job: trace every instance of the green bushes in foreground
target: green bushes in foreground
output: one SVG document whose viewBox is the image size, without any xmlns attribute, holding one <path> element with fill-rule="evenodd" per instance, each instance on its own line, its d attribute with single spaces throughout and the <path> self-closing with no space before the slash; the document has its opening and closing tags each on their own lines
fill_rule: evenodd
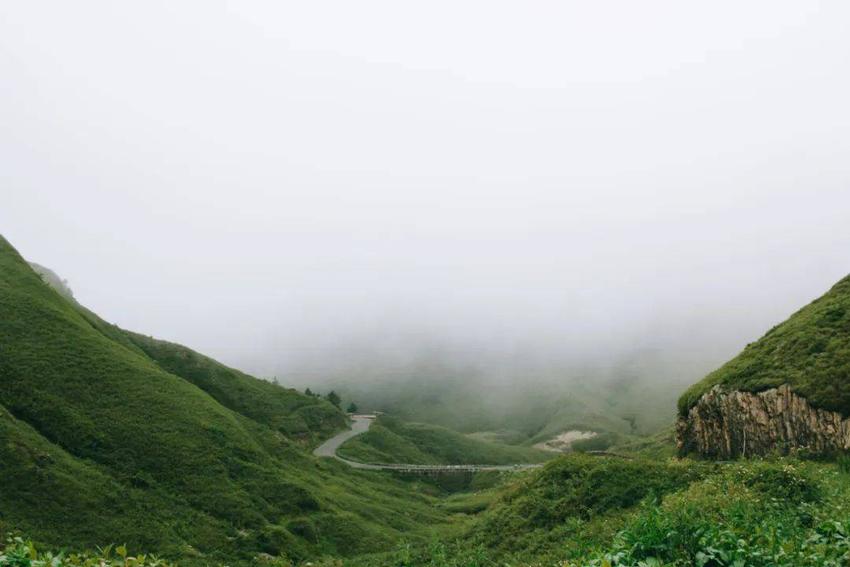
<svg viewBox="0 0 850 567">
<path fill-rule="evenodd" d="M 727 470 L 692 484 L 687 488 L 660 501 L 645 501 L 637 513 L 616 536 L 612 550 L 587 563 L 579 561 L 575 565 L 590 565 L 603 567 L 653 565 L 685 566 L 782 567 L 822 567 L 847 565 L 850 558 L 850 521 L 846 507 L 846 488 L 841 488 L 840 493 L 826 494 L 834 473 L 818 474 L 794 464 L 758 464 L 735 465 Z"/>
<path fill-rule="evenodd" d="M 123 546 L 102 548 L 92 553 L 57 553 L 39 550 L 33 542 L 25 540 L 20 537 L 9 537 L 4 544 L 0 544 L 0 567 L 153 567 L 175 567 L 153 555 L 129 555 L 127 549 Z"/>
<path fill-rule="evenodd" d="M 785 460 L 774 462 L 748 462 L 700 468 L 699 474 L 686 463 L 669 465 L 682 468 L 676 482 L 657 485 L 659 471 L 647 470 L 647 479 L 629 475 L 631 466 L 610 462 L 615 470 L 605 476 L 606 483 L 597 483 L 599 473 L 591 463 L 554 464 L 556 475 L 543 473 L 526 483 L 521 492 L 495 504 L 469 536 L 456 542 L 436 542 L 429 547 L 414 548 L 404 547 L 374 563 L 354 560 L 346 565 L 401 567 L 545 567 L 837 567 L 850 565 L 850 486 L 845 475 L 832 465 Z M 552 491 L 563 491 L 562 503 L 569 501 L 573 514 L 566 511 L 557 518 L 548 515 L 543 529 L 521 519 L 534 517 L 534 501 L 549 509 L 552 502 L 525 499 L 540 481 L 548 483 Z M 614 478 L 620 489 L 605 510 L 583 501 L 585 495 L 597 502 L 596 490 L 581 493 L 588 484 L 603 492 Z M 621 507 L 629 503 L 622 497 L 641 488 L 651 488 L 636 507 Z M 504 539 L 510 540 L 508 547 L 496 544 Z M 523 499 L 520 507 L 514 508 L 517 496 Z"/>
</svg>

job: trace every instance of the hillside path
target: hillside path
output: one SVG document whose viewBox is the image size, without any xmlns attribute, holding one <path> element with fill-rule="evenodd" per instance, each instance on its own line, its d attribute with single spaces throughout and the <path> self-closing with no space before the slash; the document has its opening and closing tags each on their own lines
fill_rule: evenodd
<svg viewBox="0 0 850 567">
<path fill-rule="evenodd" d="M 523 470 L 542 466 L 542 464 L 486 465 L 471 464 L 463 465 L 429 465 L 407 464 L 372 464 L 362 463 L 343 458 L 337 455 L 337 450 L 343 443 L 352 438 L 368 431 L 374 419 L 372 416 L 354 415 L 352 419 L 352 425 L 350 430 L 344 431 L 327 440 L 314 450 L 313 454 L 318 457 L 335 458 L 356 469 L 369 470 L 385 470 L 418 473 L 463 472 Z"/>
</svg>

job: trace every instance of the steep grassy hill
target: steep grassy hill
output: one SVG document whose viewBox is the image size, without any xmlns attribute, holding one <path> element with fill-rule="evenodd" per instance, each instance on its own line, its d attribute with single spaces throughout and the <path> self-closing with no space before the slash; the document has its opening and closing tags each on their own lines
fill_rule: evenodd
<svg viewBox="0 0 850 567">
<path fill-rule="evenodd" d="M 310 445 L 346 426 L 346 419 L 339 409 L 323 399 L 304 395 L 294 389 L 281 387 L 265 380 L 258 379 L 223 365 L 214 360 L 181 345 L 159 340 L 125 330 L 107 322 L 74 300 L 72 292 L 64 280 L 48 268 L 31 262 L 30 266 L 41 276 L 42 280 L 67 299 L 72 307 L 100 333 L 123 346 L 150 359 L 165 370 L 187 380 L 208 393 L 224 406 L 283 433 L 291 439 Z"/>
<path fill-rule="evenodd" d="M 804 397 L 815 407 L 840 412 L 845 416 L 850 416 L 850 276 L 840 281 L 824 295 L 792 315 L 789 319 L 773 328 L 761 339 L 749 345 L 736 357 L 687 390 L 679 400 L 679 413 L 684 417 L 702 395 L 716 385 L 720 385 L 725 389 L 757 392 L 787 384 L 796 393 Z"/>
<path fill-rule="evenodd" d="M 430 497 L 401 481 L 351 471 L 340 463 L 316 461 L 302 447 L 345 425 L 345 417 L 330 404 L 247 376 L 179 346 L 131 334 L 107 323 L 46 285 L 5 239 L 0 239 L 0 527 L 21 529 L 39 541 L 74 548 L 120 542 L 187 561 L 240 563 L 262 553 L 307 557 L 323 553 L 348 555 L 382 548 L 404 534 L 409 536 L 424 526 L 447 525 L 447 515 L 432 507 Z"/>
<path fill-rule="evenodd" d="M 408 423 L 392 417 L 382 416 L 373 424 L 368 432 L 345 443 L 338 452 L 341 456 L 361 462 L 380 463 L 441 464 L 495 464 L 536 463 L 552 458 L 553 454 L 526 447 L 520 447 L 478 440 L 440 426 L 418 423 Z"/>
<path fill-rule="evenodd" d="M 130 340 L 163 369 L 190 382 L 206 392 L 222 405 L 284 434 L 291 438 L 311 442 L 327 436 L 345 426 L 345 418 L 338 408 L 320 398 L 304 395 L 292 389 L 283 388 L 268 381 L 255 378 L 221 364 L 184 346 L 143 336 L 135 333 L 126 333 Z"/>
</svg>

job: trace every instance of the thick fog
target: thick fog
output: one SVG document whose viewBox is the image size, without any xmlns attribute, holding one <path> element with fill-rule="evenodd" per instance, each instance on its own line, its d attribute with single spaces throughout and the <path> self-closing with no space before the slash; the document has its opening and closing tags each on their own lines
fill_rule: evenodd
<svg viewBox="0 0 850 567">
<path fill-rule="evenodd" d="M 41 2 L 14 0 L 0 4 L 0 230 L 23 255 L 66 277 L 78 300 L 122 327 L 183 343 L 248 371 L 300 383 L 346 373 L 389 376 L 421 360 L 476 369 L 495 379 L 528 371 L 615 365 L 642 351 L 664 359 L 669 374 L 709 370 L 850 272 L 850 4 L 842 1 L 662 2 Z"/>
</svg>

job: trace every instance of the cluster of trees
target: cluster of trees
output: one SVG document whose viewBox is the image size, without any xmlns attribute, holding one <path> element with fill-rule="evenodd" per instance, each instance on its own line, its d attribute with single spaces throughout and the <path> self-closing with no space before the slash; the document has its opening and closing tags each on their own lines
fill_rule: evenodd
<svg viewBox="0 0 850 567">
<path fill-rule="evenodd" d="M 333 390 L 332 390 L 324 396 L 325 399 L 335 405 L 336 407 L 341 408 L 341 404 L 342 400 L 340 396 Z M 349 413 L 356 413 L 358 410 L 358 406 L 352 401 L 348 406 L 346 411 Z M 308 386 L 304 393 L 309 396 L 317 397 L 322 397 L 320 394 L 312 392 L 312 391 Z"/>
</svg>

